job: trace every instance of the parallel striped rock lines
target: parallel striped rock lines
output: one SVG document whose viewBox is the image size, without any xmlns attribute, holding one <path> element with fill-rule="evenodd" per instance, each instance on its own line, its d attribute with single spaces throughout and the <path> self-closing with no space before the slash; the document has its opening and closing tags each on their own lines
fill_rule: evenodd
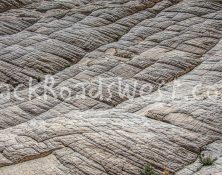
<svg viewBox="0 0 222 175">
<path fill-rule="evenodd" d="M 222 45 L 222 3 L 217 0 L 183 0 L 179 1 L 165 0 L 151 0 L 142 2 L 134 0 L 106 0 L 92 1 L 88 0 L 72 1 L 46 1 L 36 0 L 24 1 L 18 0 L 0 1 L 0 83 L 9 86 L 12 94 L 17 85 L 22 85 L 17 93 L 20 99 L 13 96 L 9 98 L 0 97 L 0 175 L 17 175 L 26 174 L 37 175 L 41 174 L 46 175 L 56 174 L 61 175 L 137 175 L 146 163 L 150 163 L 157 172 L 161 172 L 167 166 L 172 174 L 188 174 L 221 173 L 222 158 L 220 154 L 222 119 L 221 87 L 222 79 L 221 73 L 222 61 L 221 53 Z M 210 153 L 217 153 L 217 159 L 212 167 L 207 168 L 198 163 L 198 156 L 208 148 Z M 49 74 L 55 79 L 52 89 L 55 94 L 50 93 L 44 94 L 44 77 Z M 72 90 L 71 98 L 65 100 L 59 96 L 62 87 L 68 88 Z M 37 88 L 38 97 L 29 98 L 30 92 L 29 85 L 31 77 L 33 81 L 32 85 Z M 123 89 L 128 86 L 129 94 L 133 95 L 133 100 L 126 94 L 118 95 L 120 85 Z M 94 95 L 100 86 L 101 79 L 103 84 L 102 97 Z M 216 86 L 218 95 L 216 99 L 208 89 Z M 85 89 L 85 99 L 78 95 L 82 93 L 80 86 Z M 6 95 L 4 90 L 0 89 L 1 95 Z M 145 86 L 144 90 L 142 95 L 139 91 Z M 175 78 L 178 83 L 175 90 Z"/>
</svg>

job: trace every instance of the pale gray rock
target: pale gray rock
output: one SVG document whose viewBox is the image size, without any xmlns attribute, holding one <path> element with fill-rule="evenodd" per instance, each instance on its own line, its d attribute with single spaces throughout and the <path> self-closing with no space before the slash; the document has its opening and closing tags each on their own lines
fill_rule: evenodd
<svg viewBox="0 0 222 175">
<path fill-rule="evenodd" d="M 138 175 L 145 164 L 150 163 L 157 172 L 162 172 L 166 166 L 172 174 L 183 175 L 203 175 L 213 174 L 220 175 L 222 171 L 222 105 L 221 101 L 222 89 L 222 2 L 218 0 L 150 0 L 146 1 L 132 0 L 26 0 L 0 0 L 0 142 L 0 175 L 132 175 Z M 197 157 L 202 153 L 208 154 L 215 158 L 214 165 L 207 167 L 202 167 Z M 56 80 L 52 87 L 53 92 L 44 93 L 45 77 L 48 73 Z M 65 99 L 61 96 L 60 91 L 63 87 L 71 89 L 71 98 Z M 36 88 L 36 92 L 30 100 L 30 78 L 32 78 L 32 88 Z M 16 98 L 12 91 L 20 84 L 16 95 L 21 98 Z M 211 88 L 217 88 L 217 99 L 213 93 Z M 86 97 L 80 96 L 84 87 Z M 129 94 L 123 91 L 127 86 Z M 99 87 L 102 78 L 102 91 Z M 120 96 L 118 87 L 122 87 Z M 96 95 L 100 89 L 102 94 Z M 5 87 L 9 87 L 8 93 Z"/>
</svg>

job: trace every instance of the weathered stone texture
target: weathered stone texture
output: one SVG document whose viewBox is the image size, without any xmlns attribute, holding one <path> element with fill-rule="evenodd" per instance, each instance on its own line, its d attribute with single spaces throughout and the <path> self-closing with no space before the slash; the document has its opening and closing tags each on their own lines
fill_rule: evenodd
<svg viewBox="0 0 222 175">
<path fill-rule="evenodd" d="M 221 101 L 222 69 L 222 2 L 218 0 L 183 0 L 179 1 L 165 0 L 147 0 L 142 3 L 138 0 L 63 0 L 0 0 L 0 84 L 9 84 L 12 91 L 18 84 L 24 84 L 17 94 L 24 99 L 12 97 L 8 99 L 1 97 L 0 102 L 0 175 L 131 175 L 138 175 L 145 164 L 150 163 L 159 173 L 167 166 L 171 172 L 180 175 L 194 175 L 222 174 L 222 105 Z M 63 86 L 73 90 L 71 99 L 65 100 L 47 93 L 48 101 L 38 98 L 28 99 L 29 93 L 28 89 L 29 79 L 33 78 L 34 85 L 38 88 L 38 94 L 43 98 L 44 75 L 52 74 L 56 81 L 53 88 L 57 95 Z M 204 87 L 218 85 L 218 98 L 206 98 L 207 89 L 198 89 L 198 99 L 192 95 L 193 89 L 198 83 Z M 202 167 L 198 161 L 198 157 L 203 151 L 213 155 L 217 154 L 217 159 L 212 167 Z M 134 99 L 129 99 L 127 95 L 120 97 L 118 94 L 119 78 L 122 78 L 122 86 L 129 86 L 132 94 L 134 82 L 138 83 Z M 101 76 L 103 83 L 103 92 L 104 98 L 90 96 L 91 89 L 97 89 Z M 181 85 L 177 86 L 176 97 L 172 101 L 173 82 L 176 78 Z M 86 88 L 86 98 L 76 97 L 81 91 L 77 84 Z M 152 87 L 152 91 L 146 88 L 142 97 L 138 90 L 145 85 Z M 158 100 L 160 84 L 162 97 Z M 0 89 L 1 95 L 4 94 L 4 89 Z"/>
</svg>

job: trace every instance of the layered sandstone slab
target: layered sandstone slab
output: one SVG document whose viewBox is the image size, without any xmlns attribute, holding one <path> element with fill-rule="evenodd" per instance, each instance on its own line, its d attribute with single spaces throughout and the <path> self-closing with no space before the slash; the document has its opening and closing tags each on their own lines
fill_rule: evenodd
<svg viewBox="0 0 222 175">
<path fill-rule="evenodd" d="M 179 175 L 222 174 L 222 116 L 221 90 L 222 80 L 222 2 L 218 0 L 149 0 L 145 1 L 133 0 L 81 0 L 77 1 L 71 0 L 0 0 L 0 79 L 1 85 L 8 86 L 11 92 L 7 94 L 5 88 L 0 88 L 0 175 L 75 175 L 138 175 L 145 164 L 150 163 L 159 173 L 167 166 L 171 172 Z M 202 153 L 210 154 L 215 160 L 213 166 L 203 167 L 199 162 L 198 156 Z M 45 76 L 49 73 L 55 81 L 50 87 L 52 91 L 45 94 Z M 71 89 L 71 98 L 65 99 L 61 97 L 61 91 L 63 87 Z M 32 85 L 36 90 L 36 94 L 30 97 L 30 79 L 32 79 Z M 84 88 L 85 96 L 81 96 Z M 121 96 L 118 90 L 121 86 Z M 14 89 L 18 94 L 12 94 Z M 103 93 L 95 95 L 99 91 Z M 125 87 L 128 92 L 124 92 Z"/>
</svg>

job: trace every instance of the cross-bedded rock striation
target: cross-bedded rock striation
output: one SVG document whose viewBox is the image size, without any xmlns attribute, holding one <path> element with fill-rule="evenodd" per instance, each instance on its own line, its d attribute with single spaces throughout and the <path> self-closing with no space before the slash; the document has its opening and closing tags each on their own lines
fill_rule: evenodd
<svg viewBox="0 0 222 175">
<path fill-rule="evenodd" d="M 179 1 L 165 0 L 149 0 L 145 1 L 133 0 L 78 0 L 0 0 L 0 80 L 1 84 L 10 86 L 11 93 L 16 89 L 18 98 L 11 96 L 5 99 L 6 92 L 0 88 L 0 175 L 116 175 L 138 175 L 145 164 L 150 163 L 157 172 L 162 172 L 167 166 L 171 173 L 181 175 L 221 173 L 222 119 L 221 87 L 222 83 L 222 2 L 218 0 L 183 0 Z M 204 149 L 213 154 L 217 153 L 217 158 L 212 167 L 203 167 L 198 161 L 199 156 Z M 52 87 L 53 93 L 44 94 L 44 76 L 50 74 L 56 80 Z M 62 87 L 70 88 L 72 91 L 71 98 L 65 100 L 59 96 Z M 34 96 L 30 99 L 30 78 L 34 79 L 32 85 L 37 89 L 38 97 Z M 217 98 L 209 95 L 209 88 L 217 86 Z M 96 96 L 94 91 L 99 89 L 101 78 L 103 83 L 102 96 Z M 129 94 L 119 95 L 119 86 L 128 88 Z M 85 98 L 76 95 L 83 93 L 81 88 L 85 89 Z M 174 82 L 175 78 L 179 83 L 176 87 L 176 95 Z M 139 91 L 144 87 L 153 87 L 144 89 L 143 95 Z M 129 93 L 135 98 L 130 99 Z M 22 85 L 18 90 L 18 85 Z"/>
</svg>

